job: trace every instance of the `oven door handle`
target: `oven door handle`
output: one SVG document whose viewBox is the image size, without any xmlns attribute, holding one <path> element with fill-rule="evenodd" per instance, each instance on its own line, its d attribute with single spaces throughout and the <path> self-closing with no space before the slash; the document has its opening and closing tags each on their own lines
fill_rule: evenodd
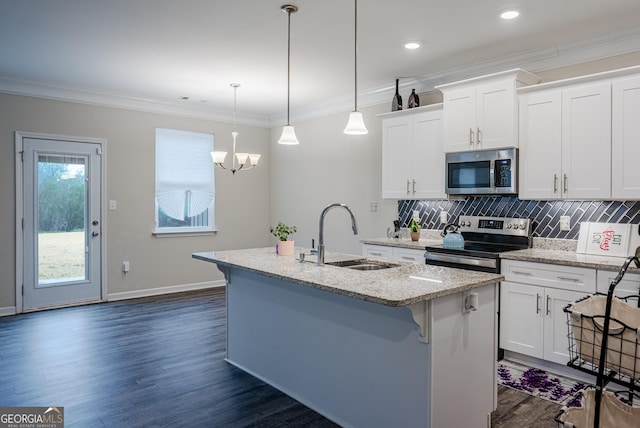
<svg viewBox="0 0 640 428">
<path fill-rule="evenodd" d="M 427 251 L 424 255 L 426 261 L 431 261 L 452 263 L 473 266 L 492 268 L 497 268 L 497 263 L 495 259 L 485 258 L 468 257 L 466 256 L 462 257 L 453 255 L 448 255 L 440 253 L 431 253 Z"/>
</svg>

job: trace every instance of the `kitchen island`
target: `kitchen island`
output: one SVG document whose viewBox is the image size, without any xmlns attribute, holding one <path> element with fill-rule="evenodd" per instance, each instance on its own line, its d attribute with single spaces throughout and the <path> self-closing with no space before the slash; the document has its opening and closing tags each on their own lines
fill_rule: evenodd
<svg viewBox="0 0 640 428">
<path fill-rule="evenodd" d="M 277 256 L 272 248 L 193 253 L 194 258 L 213 263 L 224 273 L 227 283 L 227 361 L 264 381 L 344 427 L 486 427 L 496 404 L 497 300 L 497 282 L 502 279 L 501 275 L 414 264 L 399 263 L 396 267 L 381 270 L 361 271 L 329 265 L 317 265 L 312 260 L 300 262 L 291 256 Z M 344 260 L 357 257 L 327 252 L 326 261 Z"/>
</svg>

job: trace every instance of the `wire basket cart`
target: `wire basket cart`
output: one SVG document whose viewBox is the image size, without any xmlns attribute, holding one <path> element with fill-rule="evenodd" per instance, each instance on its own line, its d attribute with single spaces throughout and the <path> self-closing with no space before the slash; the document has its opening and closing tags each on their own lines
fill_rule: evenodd
<svg viewBox="0 0 640 428">
<path fill-rule="evenodd" d="M 583 393 L 583 407 L 563 408 L 555 418 L 561 427 L 574 427 L 578 428 L 591 427 L 640 427 L 640 369 L 640 296 L 628 296 L 621 298 L 614 296 L 615 288 L 621 280 L 632 262 L 640 269 L 639 248 L 635 255 L 627 258 L 616 277 L 611 283 L 606 295 L 599 293 L 587 296 L 565 307 L 567 318 L 569 346 L 569 366 L 596 376 L 596 388 L 588 388 Z M 622 397 L 604 389 L 609 382 L 623 386 L 626 390 Z"/>
</svg>

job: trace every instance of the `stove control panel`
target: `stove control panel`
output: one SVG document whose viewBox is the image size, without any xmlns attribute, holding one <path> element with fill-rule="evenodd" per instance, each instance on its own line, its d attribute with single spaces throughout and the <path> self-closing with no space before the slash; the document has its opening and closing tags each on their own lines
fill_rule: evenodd
<svg viewBox="0 0 640 428">
<path fill-rule="evenodd" d="M 460 216 L 458 224 L 461 232 L 468 232 L 485 233 L 505 235 L 522 236 L 529 236 L 531 233 L 531 220 L 526 218 L 489 217 L 473 216 Z"/>
</svg>

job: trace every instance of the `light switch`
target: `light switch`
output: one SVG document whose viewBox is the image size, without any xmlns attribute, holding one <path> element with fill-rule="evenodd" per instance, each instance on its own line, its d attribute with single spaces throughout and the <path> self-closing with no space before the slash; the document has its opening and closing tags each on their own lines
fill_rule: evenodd
<svg viewBox="0 0 640 428">
<path fill-rule="evenodd" d="M 570 216 L 561 216 L 560 218 L 559 225 L 560 231 L 570 231 L 571 227 L 570 226 Z"/>
<path fill-rule="evenodd" d="M 115 200 L 109 200 L 109 210 L 113 211 L 116 210 L 117 210 L 117 201 Z"/>
<path fill-rule="evenodd" d="M 448 221 L 448 212 L 446 211 L 441 211 L 440 216 L 440 222 L 446 224 Z"/>
</svg>

